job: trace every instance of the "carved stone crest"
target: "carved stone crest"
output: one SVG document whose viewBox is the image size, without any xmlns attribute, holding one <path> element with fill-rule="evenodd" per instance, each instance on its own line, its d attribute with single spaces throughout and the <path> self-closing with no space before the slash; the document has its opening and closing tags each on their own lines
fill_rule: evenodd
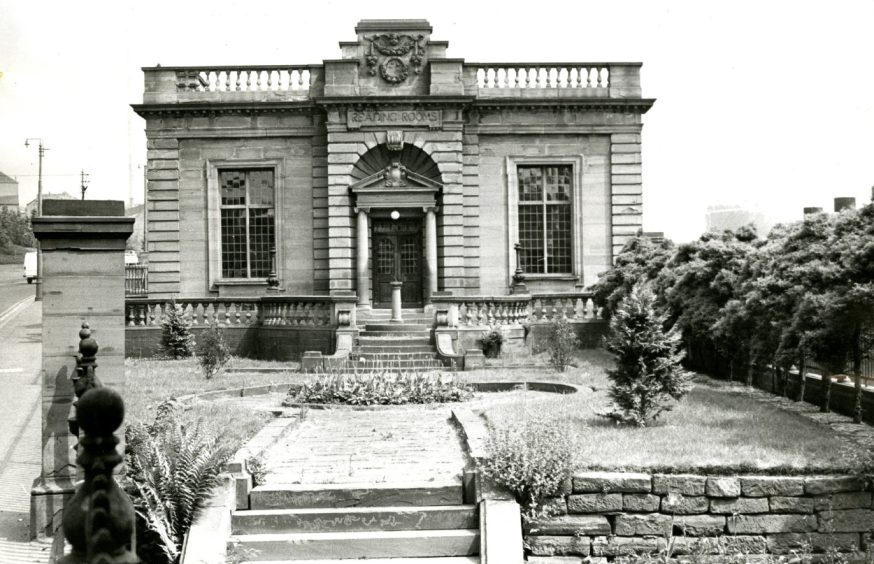
<svg viewBox="0 0 874 564">
<path fill-rule="evenodd" d="M 365 59 L 369 75 L 374 77 L 378 74 L 385 81 L 392 84 L 400 84 L 407 79 L 411 70 L 416 74 L 420 74 L 423 61 L 424 49 L 422 43 L 424 35 L 415 35 L 391 33 L 373 35 L 364 39 L 370 42 Z"/>
</svg>

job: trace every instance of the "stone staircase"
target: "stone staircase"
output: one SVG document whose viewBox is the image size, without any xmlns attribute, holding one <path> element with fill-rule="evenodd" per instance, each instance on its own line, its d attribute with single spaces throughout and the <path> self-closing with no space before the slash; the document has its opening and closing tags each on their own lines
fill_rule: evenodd
<svg viewBox="0 0 874 564">
<path fill-rule="evenodd" d="M 464 505 L 462 487 L 458 480 L 444 483 L 427 482 L 403 484 L 357 484 L 269 485 L 256 487 L 249 495 L 250 509 L 233 512 L 229 551 L 238 561 L 309 564 L 339 564 L 365 561 L 371 564 L 479 564 L 480 543 L 478 511 L 476 505 Z"/>
<path fill-rule="evenodd" d="M 391 314 L 389 310 L 372 310 L 359 314 L 359 337 L 345 368 L 350 372 L 364 373 L 383 372 L 403 373 L 407 374 L 450 369 L 438 356 L 432 337 L 433 315 L 420 310 L 404 309 L 402 313 L 403 322 L 390 322 Z"/>
</svg>

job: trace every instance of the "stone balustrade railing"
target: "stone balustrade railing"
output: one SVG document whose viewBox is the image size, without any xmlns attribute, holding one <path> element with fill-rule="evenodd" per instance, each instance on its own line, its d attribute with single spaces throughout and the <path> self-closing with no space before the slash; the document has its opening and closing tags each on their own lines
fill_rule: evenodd
<svg viewBox="0 0 874 564">
<path fill-rule="evenodd" d="M 563 318 L 569 321 L 585 321 L 599 318 L 600 309 L 595 304 L 591 293 L 583 293 L 569 294 L 535 294 L 531 296 L 531 302 L 529 306 L 529 321 L 536 322 L 545 322 Z"/>
<path fill-rule="evenodd" d="M 610 87 L 610 65 L 603 63 L 467 63 L 466 67 L 474 71 L 478 88 L 492 89 L 496 88 L 523 89 L 548 88 L 548 89 L 605 88 Z"/>
<path fill-rule="evenodd" d="M 580 293 L 526 294 L 503 296 L 438 296 L 433 299 L 438 314 L 437 325 L 474 326 L 507 326 L 528 323 L 548 322 L 559 319 L 575 322 L 599 319 L 599 308 L 595 305 L 591 293 L 581 292 Z M 440 311 L 447 312 L 444 319 Z"/>
<path fill-rule="evenodd" d="M 192 327 L 206 327 L 213 323 L 229 326 L 251 326 L 255 325 L 276 326 L 310 326 L 314 327 L 331 325 L 335 320 L 335 312 L 337 301 L 328 296 L 277 296 L 256 298 L 180 298 L 175 300 L 175 304 L 181 308 L 184 318 L 191 322 Z M 127 298 L 126 303 L 127 327 L 160 327 L 168 312 L 174 302 L 168 299 L 158 298 Z"/>
<path fill-rule="evenodd" d="M 294 91 L 309 91 L 313 75 L 309 65 L 296 65 L 294 66 L 268 66 L 185 68 L 175 68 L 177 92 L 211 92 Z"/>
<path fill-rule="evenodd" d="M 261 324 L 268 326 L 324 326 L 332 323 L 332 301 L 326 296 L 301 296 L 297 297 L 286 297 L 262 298 L 262 309 Z"/>
</svg>

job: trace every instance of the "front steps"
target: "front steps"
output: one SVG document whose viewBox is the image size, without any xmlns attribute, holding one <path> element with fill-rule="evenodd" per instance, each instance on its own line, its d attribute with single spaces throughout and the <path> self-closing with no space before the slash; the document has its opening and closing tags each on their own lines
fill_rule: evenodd
<svg viewBox="0 0 874 564">
<path fill-rule="evenodd" d="M 370 374 L 376 373 L 415 374 L 434 371 L 445 371 L 450 368 L 438 356 L 432 337 L 433 314 L 418 310 L 403 310 L 402 314 L 403 322 L 391 322 L 391 310 L 376 309 L 359 312 L 359 334 L 356 344 L 342 369 L 349 373 Z"/>
<path fill-rule="evenodd" d="M 257 487 L 250 492 L 250 510 L 235 511 L 232 515 L 232 534 L 228 550 L 246 562 L 287 562 L 322 564 L 365 561 L 371 564 L 479 564 L 479 518 L 476 506 L 462 504 L 462 486 L 457 482 L 442 484 L 423 482 L 407 484 L 324 484 Z"/>
</svg>

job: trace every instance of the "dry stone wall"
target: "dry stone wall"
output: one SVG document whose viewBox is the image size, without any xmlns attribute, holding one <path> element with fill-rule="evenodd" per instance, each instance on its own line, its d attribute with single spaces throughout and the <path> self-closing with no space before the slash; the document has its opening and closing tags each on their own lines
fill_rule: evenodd
<svg viewBox="0 0 874 564">
<path fill-rule="evenodd" d="M 754 561 L 767 554 L 782 555 L 807 548 L 815 554 L 829 550 L 856 554 L 866 549 L 867 535 L 874 530 L 874 515 L 870 479 L 864 476 L 712 476 L 702 475 L 589 472 L 575 475 L 564 496 L 548 500 L 556 516 L 530 525 L 526 530 L 526 542 L 530 552 L 529 562 L 561 564 L 621 561 L 625 557 L 666 552 L 670 540 L 672 556 L 695 555 L 746 554 Z"/>
</svg>

